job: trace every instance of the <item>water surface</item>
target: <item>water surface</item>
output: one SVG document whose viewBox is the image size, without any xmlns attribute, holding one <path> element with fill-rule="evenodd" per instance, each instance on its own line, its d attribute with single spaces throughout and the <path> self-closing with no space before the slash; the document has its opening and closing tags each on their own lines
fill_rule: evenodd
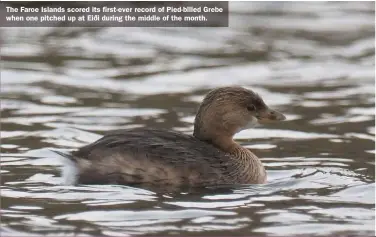
<svg viewBox="0 0 376 237">
<path fill-rule="evenodd" d="M 117 236 L 122 235 L 296 235 L 374 235 L 375 221 L 375 113 L 374 2 L 327 3 L 239 2 L 229 4 L 232 11 L 229 28 L 98 28 L 94 29 L 66 28 L 2 29 L 1 114 L 1 176 L 2 232 L 7 235 L 65 234 Z M 78 186 L 65 186 L 60 177 L 61 160 L 51 149 L 67 151 L 94 141 L 107 131 L 142 126 L 171 129 L 192 134 L 192 124 L 198 104 L 210 89 L 226 85 L 242 85 L 259 93 L 270 106 L 286 114 L 287 122 L 243 131 L 235 136 L 237 141 L 261 157 L 268 173 L 268 184 L 210 188 L 192 193 L 160 193 L 135 187 L 82 185 Z"/>
</svg>

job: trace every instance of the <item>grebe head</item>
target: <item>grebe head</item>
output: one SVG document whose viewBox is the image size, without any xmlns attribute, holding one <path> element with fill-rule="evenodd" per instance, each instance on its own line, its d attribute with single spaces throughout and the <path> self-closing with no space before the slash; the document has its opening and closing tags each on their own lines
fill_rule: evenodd
<svg viewBox="0 0 376 237">
<path fill-rule="evenodd" d="M 253 127 L 259 123 L 265 123 L 285 120 L 285 116 L 280 112 L 270 109 L 264 102 L 260 96 L 251 90 L 240 87 L 224 87 L 222 88 L 214 89 L 207 94 L 200 106 L 195 119 L 194 128 L 194 136 L 200 139 L 214 143 L 216 139 L 224 140 L 228 139 L 232 141 L 232 137 L 239 131 Z"/>
</svg>

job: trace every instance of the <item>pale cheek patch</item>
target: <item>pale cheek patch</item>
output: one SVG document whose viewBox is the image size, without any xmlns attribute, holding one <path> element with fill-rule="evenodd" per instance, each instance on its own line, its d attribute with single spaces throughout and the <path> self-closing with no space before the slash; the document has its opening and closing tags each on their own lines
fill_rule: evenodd
<svg viewBox="0 0 376 237">
<path fill-rule="evenodd" d="M 247 129 L 255 127 L 257 124 L 258 126 L 258 122 L 257 118 L 256 118 L 252 116 L 252 118 L 244 128 L 245 129 Z"/>
<path fill-rule="evenodd" d="M 241 127 L 235 132 L 237 133 L 243 130 L 249 129 L 254 127 L 258 125 L 259 124 L 257 118 L 256 118 L 252 116 L 252 119 L 245 125 L 247 126 Z"/>
</svg>

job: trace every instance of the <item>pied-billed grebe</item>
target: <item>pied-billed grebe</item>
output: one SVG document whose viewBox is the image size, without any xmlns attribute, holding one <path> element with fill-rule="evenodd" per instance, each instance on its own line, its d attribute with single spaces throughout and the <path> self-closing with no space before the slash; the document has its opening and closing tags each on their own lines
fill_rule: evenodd
<svg viewBox="0 0 376 237">
<path fill-rule="evenodd" d="M 250 128 L 259 123 L 285 120 L 285 116 L 279 112 L 271 109 L 266 105 L 259 95 L 250 90 L 239 87 L 224 87 L 210 91 L 204 99 L 199 108 L 195 119 L 193 136 L 187 135 L 172 131 L 159 130 L 148 128 L 140 128 L 114 131 L 110 133 L 93 143 L 83 147 L 69 155 L 62 154 L 73 162 L 77 171 L 76 183 L 87 184 L 161 185 L 184 186 L 205 186 L 225 184 L 258 184 L 266 182 L 266 172 L 259 158 L 247 149 L 242 147 L 233 141 L 233 136 L 241 130 Z"/>
</svg>

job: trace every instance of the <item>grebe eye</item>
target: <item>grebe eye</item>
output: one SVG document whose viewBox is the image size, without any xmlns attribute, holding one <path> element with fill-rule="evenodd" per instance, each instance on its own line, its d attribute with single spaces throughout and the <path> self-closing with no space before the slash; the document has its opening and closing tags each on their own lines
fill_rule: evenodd
<svg viewBox="0 0 376 237">
<path fill-rule="evenodd" d="M 247 105 L 247 110 L 250 111 L 255 111 L 256 109 L 257 108 L 253 105 L 249 105 L 248 107 Z"/>
</svg>

